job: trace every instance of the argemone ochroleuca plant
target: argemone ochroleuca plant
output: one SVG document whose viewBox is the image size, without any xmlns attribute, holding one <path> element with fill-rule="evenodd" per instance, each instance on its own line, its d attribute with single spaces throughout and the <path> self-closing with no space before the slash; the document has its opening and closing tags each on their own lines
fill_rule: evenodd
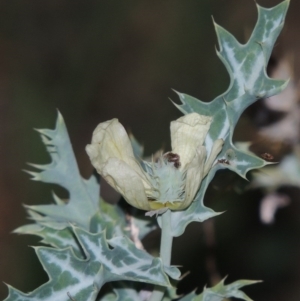
<svg viewBox="0 0 300 301">
<path fill-rule="evenodd" d="M 184 116 L 171 123 L 171 133 L 172 151 L 164 154 L 155 162 L 150 163 L 143 161 L 141 165 L 135 157 L 133 151 L 130 140 L 123 126 L 115 119 L 106 122 L 100 123 L 94 131 L 91 144 L 85 147 L 93 165 L 102 177 L 124 197 L 129 204 L 139 209 L 150 211 L 146 215 L 151 215 L 154 213 L 162 213 L 168 209 L 175 210 L 182 210 L 187 208 L 194 199 L 203 179 L 208 173 L 222 148 L 223 143 L 223 139 L 217 139 L 214 143 L 210 154 L 207 156 L 206 149 L 203 144 L 211 123 L 211 117 L 192 113 Z"/>
<path fill-rule="evenodd" d="M 199 296 L 194 292 L 180 297 L 176 296 L 176 283 L 180 278 L 180 270 L 171 264 L 172 239 L 181 235 L 192 221 L 201 222 L 221 214 L 205 206 L 204 199 L 207 188 L 219 169 L 229 169 L 244 178 L 249 170 L 261 168 L 269 162 L 235 145 L 232 140 L 236 124 L 243 111 L 256 100 L 279 93 L 285 88 L 287 82 L 269 78 L 266 69 L 273 46 L 282 28 L 289 1 L 285 1 L 269 10 L 258 6 L 258 20 L 249 40 L 243 46 L 225 29 L 214 23 L 219 43 L 218 55 L 229 73 L 230 83 L 226 91 L 209 102 L 203 102 L 186 94 L 178 93 L 181 104 L 175 106 L 185 115 L 171 123 L 171 150 L 152 162 L 142 161 L 142 153 L 137 156 L 123 126 L 115 119 L 100 123 L 93 133 L 92 141 L 86 149 L 93 165 L 101 176 L 133 206 L 147 212 L 150 216 L 139 215 L 139 210 L 124 212 L 120 205 L 109 205 L 100 196 L 100 183 L 94 174 L 88 180 L 81 177 L 63 118 L 58 114 L 55 130 L 44 129 L 38 130 L 51 158 L 51 163 L 44 165 L 30 164 L 39 171 L 28 171 L 33 180 L 59 185 L 69 192 L 69 200 L 64 200 L 53 193 L 55 204 L 26 206 L 28 214 L 33 223 L 18 228 L 15 232 L 23 234 L 38 235 L 47 246 L 40 246 L 34 249 L 50 280 L 30 293 L 23 293 L 9 286 L 9 293 L 5 301 L 172 301 L 206 301 L 236 298 L 248 301 L 252 300 L 239 289 L 256 281 L 241 280 L 225 285 L 223 281 L 210 288 L 205 288 Z M 142 248 L 142 239 L 158 227 L 162 229 L 159 257 L 154 257 Z M 105 292 L 100 289 L 107 283 Z"/>
</svg>

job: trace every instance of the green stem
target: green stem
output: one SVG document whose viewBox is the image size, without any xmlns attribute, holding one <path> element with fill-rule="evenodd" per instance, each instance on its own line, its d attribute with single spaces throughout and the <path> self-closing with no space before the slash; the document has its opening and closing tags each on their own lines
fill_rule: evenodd
<svg viewBox="0 0 300 301">
<path fill-rule="evenodd" d="M 162 216 L 162 231 L 161 235 L 160 252 L 160 258 L 162 259 L 163 265 L 168 266 L 170 265 L 171 261 L 171 255 L 173 238 L 171 234 L 171 210 L 167 210 Z M 165 287 L 160 286 L 156 285 L 154 288 L 152 295 L 149 301 L 161 301 L 164 295 L 165 291 Z"/>
</svg>

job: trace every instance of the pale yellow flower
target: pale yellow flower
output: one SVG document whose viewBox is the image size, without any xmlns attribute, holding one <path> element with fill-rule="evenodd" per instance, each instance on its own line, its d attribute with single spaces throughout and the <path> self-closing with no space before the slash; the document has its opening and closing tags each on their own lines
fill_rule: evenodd
<svg viewBox="0 0 300 301">
<path fill-rule="evenodd" d="M 93 134 L 91 144 L 87 145 L 86 150 L 94 167 L 101 176 L 116 190 L 123 196 L 128 203 L 137 208 L 151 212 L 160 213 L 168 209 L 175 210 L 182 210 L 188 207 L 194 199 L 203 179 L 208 173 L 222 148 L 223 140 L 221 139 L 216 140 L 208 157 L 207 158 L 206 150 L 203 144 L 211 123 L 211 117 L 206 116 L 195 113 L 191 113 L 171 122 L 171 133 L 172 151 L 165 154 L 156 162 L 149 162 L 143 161 L 139 163 L 134 156 L 130 140 L 123 126 L 115 119 L 99 124 Z"/>
</svg>

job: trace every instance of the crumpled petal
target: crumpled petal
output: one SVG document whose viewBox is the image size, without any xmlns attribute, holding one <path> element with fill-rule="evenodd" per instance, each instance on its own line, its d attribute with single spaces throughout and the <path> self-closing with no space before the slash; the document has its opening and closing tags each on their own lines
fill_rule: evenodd
<svg viewBox="0 0 300 301">
<path fill-rule="evenodd" d="M 211 124 L 212 118 L 208 116 L 202 115 L 197 114 L 199 113 L 192 113 L 184 116 L 180 118 L 175 121 L 171 122 L 171 134 L 172 152 L 180 155 L 181 169 L 185 169 L 188 164 L 195 158 L 196 151 L 199 147 L 203 145 L 206 136 Z"/>
<path fill-rule="evenodd" d="M 101 174 L 102 166 L 111 158 L 116 158 L 124 162 L 139 175 L 143 182 L 146 188 L 150 189 L 150 185 L 146 176 L 140 165 L 139 165 L 134 156 L 133 150 L 128 136 L 123 126 L 119 123 L 118 119 L 113 119 L 99 124 L 94 131 L 92 137 L 92 143 L 86 146 L 86 150 L 89 156 L 93 166 L 96 168 L 97 172 Z"/>
<path fill-rule="evenodd" d="M 111 158 L 104 164 L 101 170 L 101 174 L 104 179 L 116 190 L 122 195 L 129 204 L 139 209 L 146 210 L 150 210 L 149 202 L 145 193 L 145 189 L 141 178 L 140 178 L 139 174 L 124 162 L 116 158 Z"/>
<path fill-rule="evenodd" d="M 196 154 L 194 158 L 187 168 L 186 181 L 185 192 L 185 196 L 184 200 L 180 205 L 178 209 L 178 210 L 182 210 L 186 208 L 191 204 L 194 199 L 196 194 L 198 191 L 202 181 L 205 175 L 204 174 L 204 164 L 206 157 L 206 150 L 204 146 L 200 146 L 196 151 Z"/>
</svg>

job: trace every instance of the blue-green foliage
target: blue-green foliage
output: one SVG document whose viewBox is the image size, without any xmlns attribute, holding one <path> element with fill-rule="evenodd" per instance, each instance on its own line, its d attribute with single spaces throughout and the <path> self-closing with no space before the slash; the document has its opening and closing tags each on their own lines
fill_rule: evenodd
<svg viewBox="0 0 300 301">
<path fill-rule="evenodd" d="M 106 282 L 126 280 L 156 284 L 172 287 L 168 278 L 179 279 L 180 271 L 175 267 L 164 266 L 160 258 L 155 258 L 137 247 L 130 239 L 132 234 L 129 228 L 133 224 L 139 224 L 142 235 L 146 235 L 149 230 L 153 228 L 147 221 L 137 218 L 127 221 L 124 212 L 117 206 L 110 205 L 102 200 L 99 195 L 99 185 L 94 177 L 87 181 L 81 178 L 63 118 L 59 113 L 55 130 L 39 130 L 52 160 L 51 164 L 43 165 L 31 165 L 42 170 L 42 172 L 29 172 L 35 180 L 58 184 L 70 191 L 70 198 L 66 203 L 54 195 L 57 205 L 39 206 L 26 206 L 29 216 L 35 223 L 18 228 L 15 232 L 22 234 L 33 234 L 42 237 L 42 242 L 52 247 L 39 247 L 35 248 L 38 257 L 49 277 L 49 281 L 32 292 L 27 294 L 21 292 L 9 286 L 9 294 L 6 301 L 53 300 L 61 301 L 70 300 L 69 295 L 77 300 L 95 300 L 101 288 Z M 116 295 L 122 294 L 116 290 Z M 72 186 L 73 180 L 76 187 Z"/>
</svg>

